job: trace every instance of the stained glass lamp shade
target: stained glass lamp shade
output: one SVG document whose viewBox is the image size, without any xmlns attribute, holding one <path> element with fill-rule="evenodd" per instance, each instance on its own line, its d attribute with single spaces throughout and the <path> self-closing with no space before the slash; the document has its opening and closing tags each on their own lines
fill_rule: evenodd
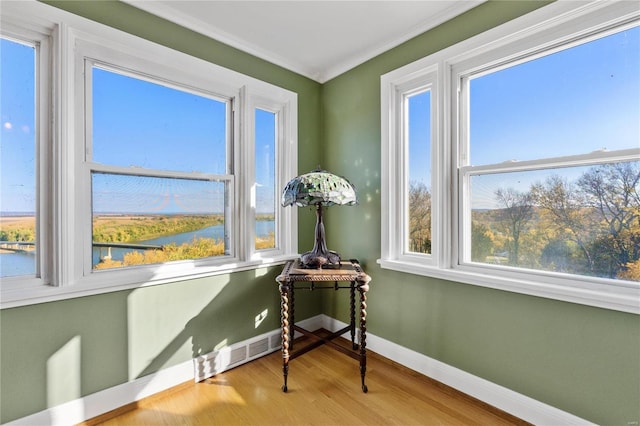
<svg viewBox="0 0 640 426">
<path fill-rule="evenodd" d="M 313 249 L 309 252 L 302 254 L 300 260 L 303 267 L 312 268 L 332 267 L 340 265 L 340 255 L 334 251 L 328 250 L 326 245 L 324 225 L 322 218 L 322 208 L 334 205 L 353 205 L 357 203 L 356 191 L 353 185 L 344 178 L 320 169 L 316 169 L 312 172 L 301 175 L 288 182 L 282 193 L 282 206 L 296 205 L 301 206 L 315 206 L 317 220 L 315 230 L 315 240 Z"/>
</svg>

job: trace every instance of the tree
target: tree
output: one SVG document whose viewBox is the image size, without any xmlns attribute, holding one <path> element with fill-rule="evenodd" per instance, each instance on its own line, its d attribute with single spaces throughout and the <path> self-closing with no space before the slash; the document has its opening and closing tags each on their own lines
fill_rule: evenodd
<svg viewBox="0 0 640 426">
<path fill-rule="evenodd" d="M 622 272 L 633 266 L 640 256 L 640 162 L 627 162 L 598 165 L 587 170 L 575 183 L 571 183 L 556 174 L 547 179 L 544 184 L 533 184 L 531 191 L 534 201 L 542 209 L 541 216 L 548 217 L 547 226 L 555 230 L 554 239 L 565 238 L 577 244 L 584 259 L 586 274 L 615 278 L 625 276 Z M 561 246 L 555 245 L 548 248 L 546 255 L 550 255 Z M 576 265 L 572 262 L 562 262 L 566 264 Z"/>
<path fill-rule="evenodd" d="M 531 192 L 533 202 L 549 216 L 546 228 L 554 230 L 558 238 L 565 238 L 576 243 L 582 253 L 586 263 L 586 268 L 589 272 L 593 271 L 593 262 L 589 243 L 592 239 L 593 231 L 591 221 L 585 209 L 586 202 L 582 193 L 571 183 L 557 175 L 553 175 L 544 182 L 532 185 Z"/>
<path fill-rule="evenodd" d="M 487 226 L 475 220 L 472 223 L 472 231 L 471 254 L 471 260 L 477 262 L 486 262 L 488 256 L 492 253 L 493 247 L 493 242 L 490 236 L 490 231 Z"/>
<path fill-rule="evenodd" d="M 628 264 L 636 261 L 640 256 L 640 170 L 639 163 L 626 162 L 600 165 L 591 168 L 578 180 L 577 185 L 585 195 L 586 205 L 593 210 L 599 225 L 598 234 L 593 249 L 598 264 L 598 268 L 604 275 L 613 277 Z"/>
<path fill-rule="evenodd" d="M 500 188 L 495 193 L 497 201 L 503 206 L 501 213 L 502 222 L 505 224 L 507 233 L 510 238 L 512 249 L 509 253 L 510 264 L 515 265 L 519 265 L 520 238 L 527 225 L 533 217 L 533 199 L 531 193 L 523 193 L 511 188 L 504 189 Z"/>
<path fill-rule="evenodd" d="M 569 273 L 578 271 L 579 269 L 575 263 L 576 244 L 572 241 L 563 239 L 550 239 L 541 251 L 540 259 L 540 263 L 542 267 L 548 270 Z"/>
<path fill-rule="evenodd" d="M 640 281 L 640 259 L 633 262 L 625 264 L 626 269 L 618 273 L 618 278 L 623 279 L 634 281 Z"/>
<path fill-rule="evenodd" d="M 409 247 L 410 251 L 422 253 L 431 253 L 431 194 L 428 188 L 425 184 L 411 181 L 409 189 Z"/>
</svg>

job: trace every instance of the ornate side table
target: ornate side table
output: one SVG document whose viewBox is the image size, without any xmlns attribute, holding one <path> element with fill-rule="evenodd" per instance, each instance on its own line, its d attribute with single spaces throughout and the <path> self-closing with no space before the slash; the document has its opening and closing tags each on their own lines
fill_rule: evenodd
<svg viewBox="0 0 640 426">
<path fill-rule="evenodd" d="M 289 361 L 313 349 L 325 344 L 360 361 L 360 369 L 362 389 L 365 394 L 368 390 L 365 383 L 366 363 L 366 293 L 369 289 L 369 283 L 371 279 L 363 270 L 357 260 L 352 259 L 348 261 L 342 261 L 339 268 L 325 269 L 307 269 L 301 267 L 299 260 L 289 261 L 285 266 L 281 274 L 276 278 L 281 296 L 282 351 L 284 384 L 281 389 L 287 393 L 287 382 L 289 366 Z M 348 326 L 325 337 L 322 337 L 295 324 L 295 290 L 302 289 L 312 291 L 322 289 L 350 289 L 350 322 Z M 293 352 L 293 338 L 295 330 L 310 338 L 313 341 Z M 352 350 L 339 345 L 332 340 L 348 331 L 350 332 Z M 356 321 L 355 298 L 356 290 L 359 294 L 359 320 L 360 332 L 359 345 L 355 340 Z"/>
</svg>

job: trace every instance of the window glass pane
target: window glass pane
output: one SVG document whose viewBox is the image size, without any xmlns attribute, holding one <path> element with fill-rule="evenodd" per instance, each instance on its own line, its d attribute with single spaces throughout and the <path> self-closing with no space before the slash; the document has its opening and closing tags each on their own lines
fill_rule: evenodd
<svg viewBox="0 0 640 426">
<path fill-rule="evenodd" d="M 93 173 L 92 178 L 92 199 L 93 269 L 103 269 L 225 255 L 228 249 L 225 213 L 227 186 L 224 182 Z"/>
<path fill-rule="evenodd" d="M 275 233 L 275 196 L 276 192 L 275 185 L 275 157 L 276 127 L 276 113 L 255 109 L 255 172 L 256 180 L 255 184 L 256 202 L 256 231 L 255 250 L 276 248 Z"/>
<path fill-rule="evenodd" d="M 227 103 L 94 67 L 92 77 L 93 132 L 92 137 L 93 162 L 126 167 L 131 166 L 162 170 L 223 174 L 227 174 L 226 141 L 226 129 Z"/>
<path fill-rule="evenodd" d="M 640 162 L 627 162 L 586 167 L 561 168 L 545 170 L 471 176 L 471 258 L 472 262 L 491 263 L 524 268 L 626 280 L 640 281 L 640 223 L 637 216 L 640 211 Z"/>
<path fill-rule="evenodd" d="M 528 160 L 588 153 L 605 148 L 610 151 L 638 147 L 640 138 L 640 27 L 636 27 L 537 59 L 472 79 L 470 83 L 470 165 L 494 164 L 512 160 Z"/>
<path fill-rule="evenodd" d="M 408 97 L 406 105 L 407 110 L 405 115 L 408 120 L 407 126 L 408 166 L 409 193 L 408 200 L 408 240 L 408 251 L 427 254 L 431 253 L 431 92 L 427 90 Z"/>
<path fill-rule="evenodd" d="M 35 90 L 35 77 L 36 52 L 34 47 L 0 38 L 0 77 L 1 81 L 0 96 L 1 135 L 0 142 L 0 277 L 27 275 L 37 274 L 36 265 L 36 165 Z"/>
</svg>

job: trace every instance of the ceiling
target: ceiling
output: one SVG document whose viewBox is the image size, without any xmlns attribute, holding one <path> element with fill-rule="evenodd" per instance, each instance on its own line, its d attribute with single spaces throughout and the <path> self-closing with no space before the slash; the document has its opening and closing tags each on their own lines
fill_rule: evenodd
<svg viewBox="0 0 640 426">
<path fill-rule="evenodd" d="M 322 83 L 429 29 L 434 27 L 472 8 L 486 0 L 394 0 L 358 1 L 336 0 L 329 1 L 303 0 L 275 1 L 267 0 L 252 1 L 238 0 L 232 1 L 204 0 L 123 0 L 136 7 L 193 30 Z"/>
</svg>

